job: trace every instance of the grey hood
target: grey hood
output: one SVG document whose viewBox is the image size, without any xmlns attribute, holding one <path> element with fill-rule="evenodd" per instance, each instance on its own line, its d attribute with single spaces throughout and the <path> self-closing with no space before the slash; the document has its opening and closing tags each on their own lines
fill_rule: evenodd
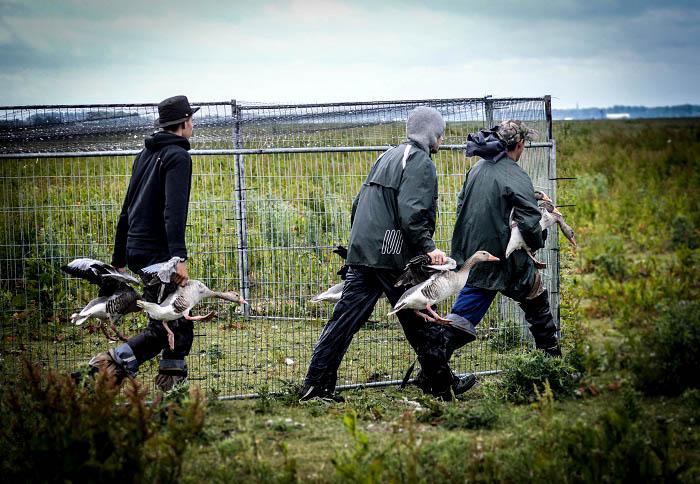
<svg viewBox="0 0 700 484">
<path fill-rule="evenodd" d="M 415 142 L 421 146 L 426 152 L 431 153 L 431 148 L 435 146 L 439 137 L 443 135 L 445 130 L 445 122 L 438 110 L 434 108 L 425 106 L 418 106 L 409 113 L 406 125 L 406 133 L 408 139 Z"/>
</svg>

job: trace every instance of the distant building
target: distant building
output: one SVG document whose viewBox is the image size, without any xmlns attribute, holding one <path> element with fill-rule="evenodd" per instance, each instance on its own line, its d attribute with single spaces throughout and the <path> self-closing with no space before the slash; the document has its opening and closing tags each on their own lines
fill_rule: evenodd
<svg viewBox="0 0 700 484">
<path fill-rule="evenodd" d="M 625 112 L 626 113 L 606 113 L 605 116 L 606 119 L 615 120 L 626 119 L 630 119 L 630 114 Z"/>
</svg>

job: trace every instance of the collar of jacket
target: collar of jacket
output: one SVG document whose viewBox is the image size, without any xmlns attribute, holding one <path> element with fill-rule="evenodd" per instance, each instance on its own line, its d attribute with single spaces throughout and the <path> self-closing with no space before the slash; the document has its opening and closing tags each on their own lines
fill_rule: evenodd
<svg viewBox="0 0 700 484">
<path fill-rule="evenodd" d="M 409 144 L 423 151 L 428 154 L 429 157 L 432 158 L 432 155 L 429 149 L 428 149 L 421 144 L 413 140 L 408 139 L 403 143 L 408 144 Z"/>
<path fill-rule="evenodd" d="M 155 151 L 170 145 L 176 145 L 188 151 L 189 151 L 191 147 L 188 139 L 167 131 L 157 131 L 145 139 L 145 147 L 150 150 Z"/>
<path fill-rule="evenodd" d="M 503 151 L 493 157 L 492 160 L 495 162 L 497 162 L 504 158 L 505 158 L 516 163 L 518 163 L 516 161 L 511 159 L 507 156 L 507 152 Z"/>
</svg>

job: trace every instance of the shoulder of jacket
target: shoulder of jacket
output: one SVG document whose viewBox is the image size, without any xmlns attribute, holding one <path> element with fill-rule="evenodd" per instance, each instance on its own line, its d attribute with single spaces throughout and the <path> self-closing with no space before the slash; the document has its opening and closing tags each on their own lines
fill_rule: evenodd
<svg viewBox="0 0 700 484">
<path fill-rule="evenodd" d="M 191 161 L 191 154 L 181 146 L 174 144 L 163 147 L 159 152 L 159 156 L 163 159 L 171 160 L 177 162 L 187 161 L 187 162 Z"/>
<path fill-rule="evenodd" d="M 427 167 L 435 169 L 435 166 L 430 156 L 421 149 L 416 147 L 412 145 L 405 145 L 411 147 L 406 158 L 406 167 L 411 167 L 415 169 L 427 168 Z"/>
</svg>

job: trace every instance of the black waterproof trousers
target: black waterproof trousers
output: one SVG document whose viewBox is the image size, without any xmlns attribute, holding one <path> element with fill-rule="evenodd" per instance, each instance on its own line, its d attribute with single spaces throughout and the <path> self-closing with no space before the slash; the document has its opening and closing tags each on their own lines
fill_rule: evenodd
<svg viewBox="0 0 700 484">
<path fill-rule="evenodd" d="M 353 337 L 369 318 L 383 292 L 393 306 L 407 288 L 395 288 L 394 284 L 398 277 L 398 272 L 358 266 L 351 266 L 348 271 L 341 299 L 336 305 L 331 319 L 324 327 L 317 343 L 314 348 L 304 384 L 321 386 L 331 392 L 335 389 L 338 369 Z M 416 353 L 424 375 L 429 384 L 425 391 L 437 395 L 447 393 L 454 382 L 454 376 L 448 364 L 448 343 L 444 329 L 439 325 L 425 321 L 409 309 L 396 313 L 408 341 Z"/>
</svg>

